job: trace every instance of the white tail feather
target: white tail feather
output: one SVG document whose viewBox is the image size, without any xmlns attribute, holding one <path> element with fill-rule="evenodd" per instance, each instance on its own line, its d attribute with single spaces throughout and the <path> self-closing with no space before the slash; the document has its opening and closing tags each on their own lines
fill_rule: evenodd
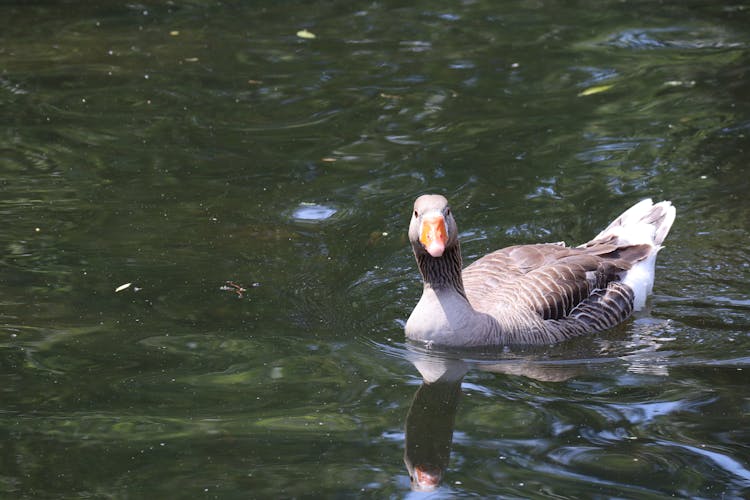
<svg viewBox="0 0 750 500">
<path fill-rule="evenodd" d="M 639 310 L 644 307 L 647 296 L 652 292 L 654 280 L 656 256 L 675 219 L 676 211 L 669 201 L 664 201 L 654 204 L 651 199 L 645 199 L 628 209 L 616 219 L 605 229 L 594 238 L 594 240 L 613 238 L 614 243 L 619 247 L 625 247 L 635 245 L 649 245 L 652 249 L 645 258 L 633 264 L 631 268 L 621 276 L 622 282 L 630 287 L 634 292 L 634 309 Z"/>
</svg>

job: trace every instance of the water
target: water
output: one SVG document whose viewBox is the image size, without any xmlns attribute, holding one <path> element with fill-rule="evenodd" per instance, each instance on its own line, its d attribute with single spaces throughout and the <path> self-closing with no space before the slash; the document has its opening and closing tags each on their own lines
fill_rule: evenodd
<svg viewBox="0 0 750 500">
<path fill-rule="evenodd" d="M 747 164 L 750 127 L 750 7 L 741 3 L 534 2 L 232 3 L 193 2 L 174 4 L 5 4 L 0 29 L 0 215 L 0 393 L 0 496 L 19 498 L 222 498 L 332 496 L 402 497 L 412 495 L 404 457 L 408 414 L 421 383 L 419 353 L 404 344 L 402 324 L 420 295 L 418 276 L 405 236 L 412 200 L 425 191 L 439 191 L 451 198 L 461 231 L 466 262 L 505 245 L 545 241 L 584 242 L 630 204 L 646 196 L 674 201 L 679 217 L 658 260 L 657 285 L 648 310 L 614 331 L 536 351 L 466 356 L 426 354 L 438 366 L 460 363 L 444 390 L 462 393 L 440 411 L 427 412 L 418 429 L 440 429 L 431 445 L 445 450 L 446 429 L 454 431 L 439 496 L 565 497 L 742 497 L 750 492 L 748 416 L 750 237 Z M 316 38 L 296 36 L 304 28 Z"/>
</svg>

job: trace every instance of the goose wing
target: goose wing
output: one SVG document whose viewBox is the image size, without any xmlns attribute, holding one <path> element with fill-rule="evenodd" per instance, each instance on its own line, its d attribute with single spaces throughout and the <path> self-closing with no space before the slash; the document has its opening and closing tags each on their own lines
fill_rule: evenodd
<svg viewBox="0 0 750 500">
<path fill-rule="evenodd" d="M 596 291 L 606 290 L 609 283 L 618 281 L 618 275 L 631 267 L 631 263 L 647 255 L 649 249 L 637 247 L 620 248 L 607 242 L 587 248 L 570 248 L 556 244 L 525 245 L 509 247 L 489 254 L 466 268 L 463 275 L 467 297 L 475 309 L 493 315 L 500 311 L 506 316 L 517 311 L 519 315 L 518 321 L 524 321 L 525 312 L 532 311 L 542 320 L 563 320 L 574 314 L 578 307 L 578 314 L 584 309 L 589 316 L 599 308 L 604 309 L 614 305 L 619 309 L 624 308 L 623 299 L 613 304 L 603 298 L 604 293 Z"/>
</svg>

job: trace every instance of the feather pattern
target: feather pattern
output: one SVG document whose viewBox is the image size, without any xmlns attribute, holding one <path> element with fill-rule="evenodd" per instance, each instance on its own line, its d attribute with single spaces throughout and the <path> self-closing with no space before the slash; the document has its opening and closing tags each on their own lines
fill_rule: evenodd
<svg viewBox="0 0 750 500">
<path fill-rule="evenodd" d="M 541 244 L 513 246 L 490 253 L 463 269 L 456 225 L 445 198 L 438 195 L 426 195 L 417 199 L 409 233 L 412 246 L 424 282 L 423 295 L 406 324 L 407 338 L 445 345 L 474 346 L 517 344 L 544 344 L 557 342 L 581 335 L 606 330 L 624 321 L 643 302 L 652 285 L 655 257 L 674 220 L 675 210 L 668 201 L 655 204 L 646 199 L 621 215 L 594 239 L 579 247 L 567 247 L 563 244 Z M 441 246 L 427 248 L 420 240 L 425 231 L 425 218 L 443 226 L 435 234 L 445 234 L 444 251 Z"/>
</svg>

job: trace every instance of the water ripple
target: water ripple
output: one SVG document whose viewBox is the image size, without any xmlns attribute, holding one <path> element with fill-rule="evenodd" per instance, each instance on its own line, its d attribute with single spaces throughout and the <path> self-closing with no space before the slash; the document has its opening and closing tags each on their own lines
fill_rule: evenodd
<svg viewBox="0 0 750 500">
<path fill-rule="evenodd" d="M 612 34 L 603 44 L 615 47 L 642 50 L 665 49 L 710 49 L 743 48 L 744 44 L 730 39 L 730 34 L 711 27 L 705 28 L 668 27 L 664 28 L 636 28 L 628 29 Z"/>
<path fill-rule="evenodd" d="M 699 456 L 706 458 L 725 471 L 743 480 L 743 486 L 750 487 L 750 471 L 738 461 L 725 454 L 710 450 L 703 446 L 694 446 L 668 441 L 659 441 L 658 445 L 681 448 Z"/>
</svg>

